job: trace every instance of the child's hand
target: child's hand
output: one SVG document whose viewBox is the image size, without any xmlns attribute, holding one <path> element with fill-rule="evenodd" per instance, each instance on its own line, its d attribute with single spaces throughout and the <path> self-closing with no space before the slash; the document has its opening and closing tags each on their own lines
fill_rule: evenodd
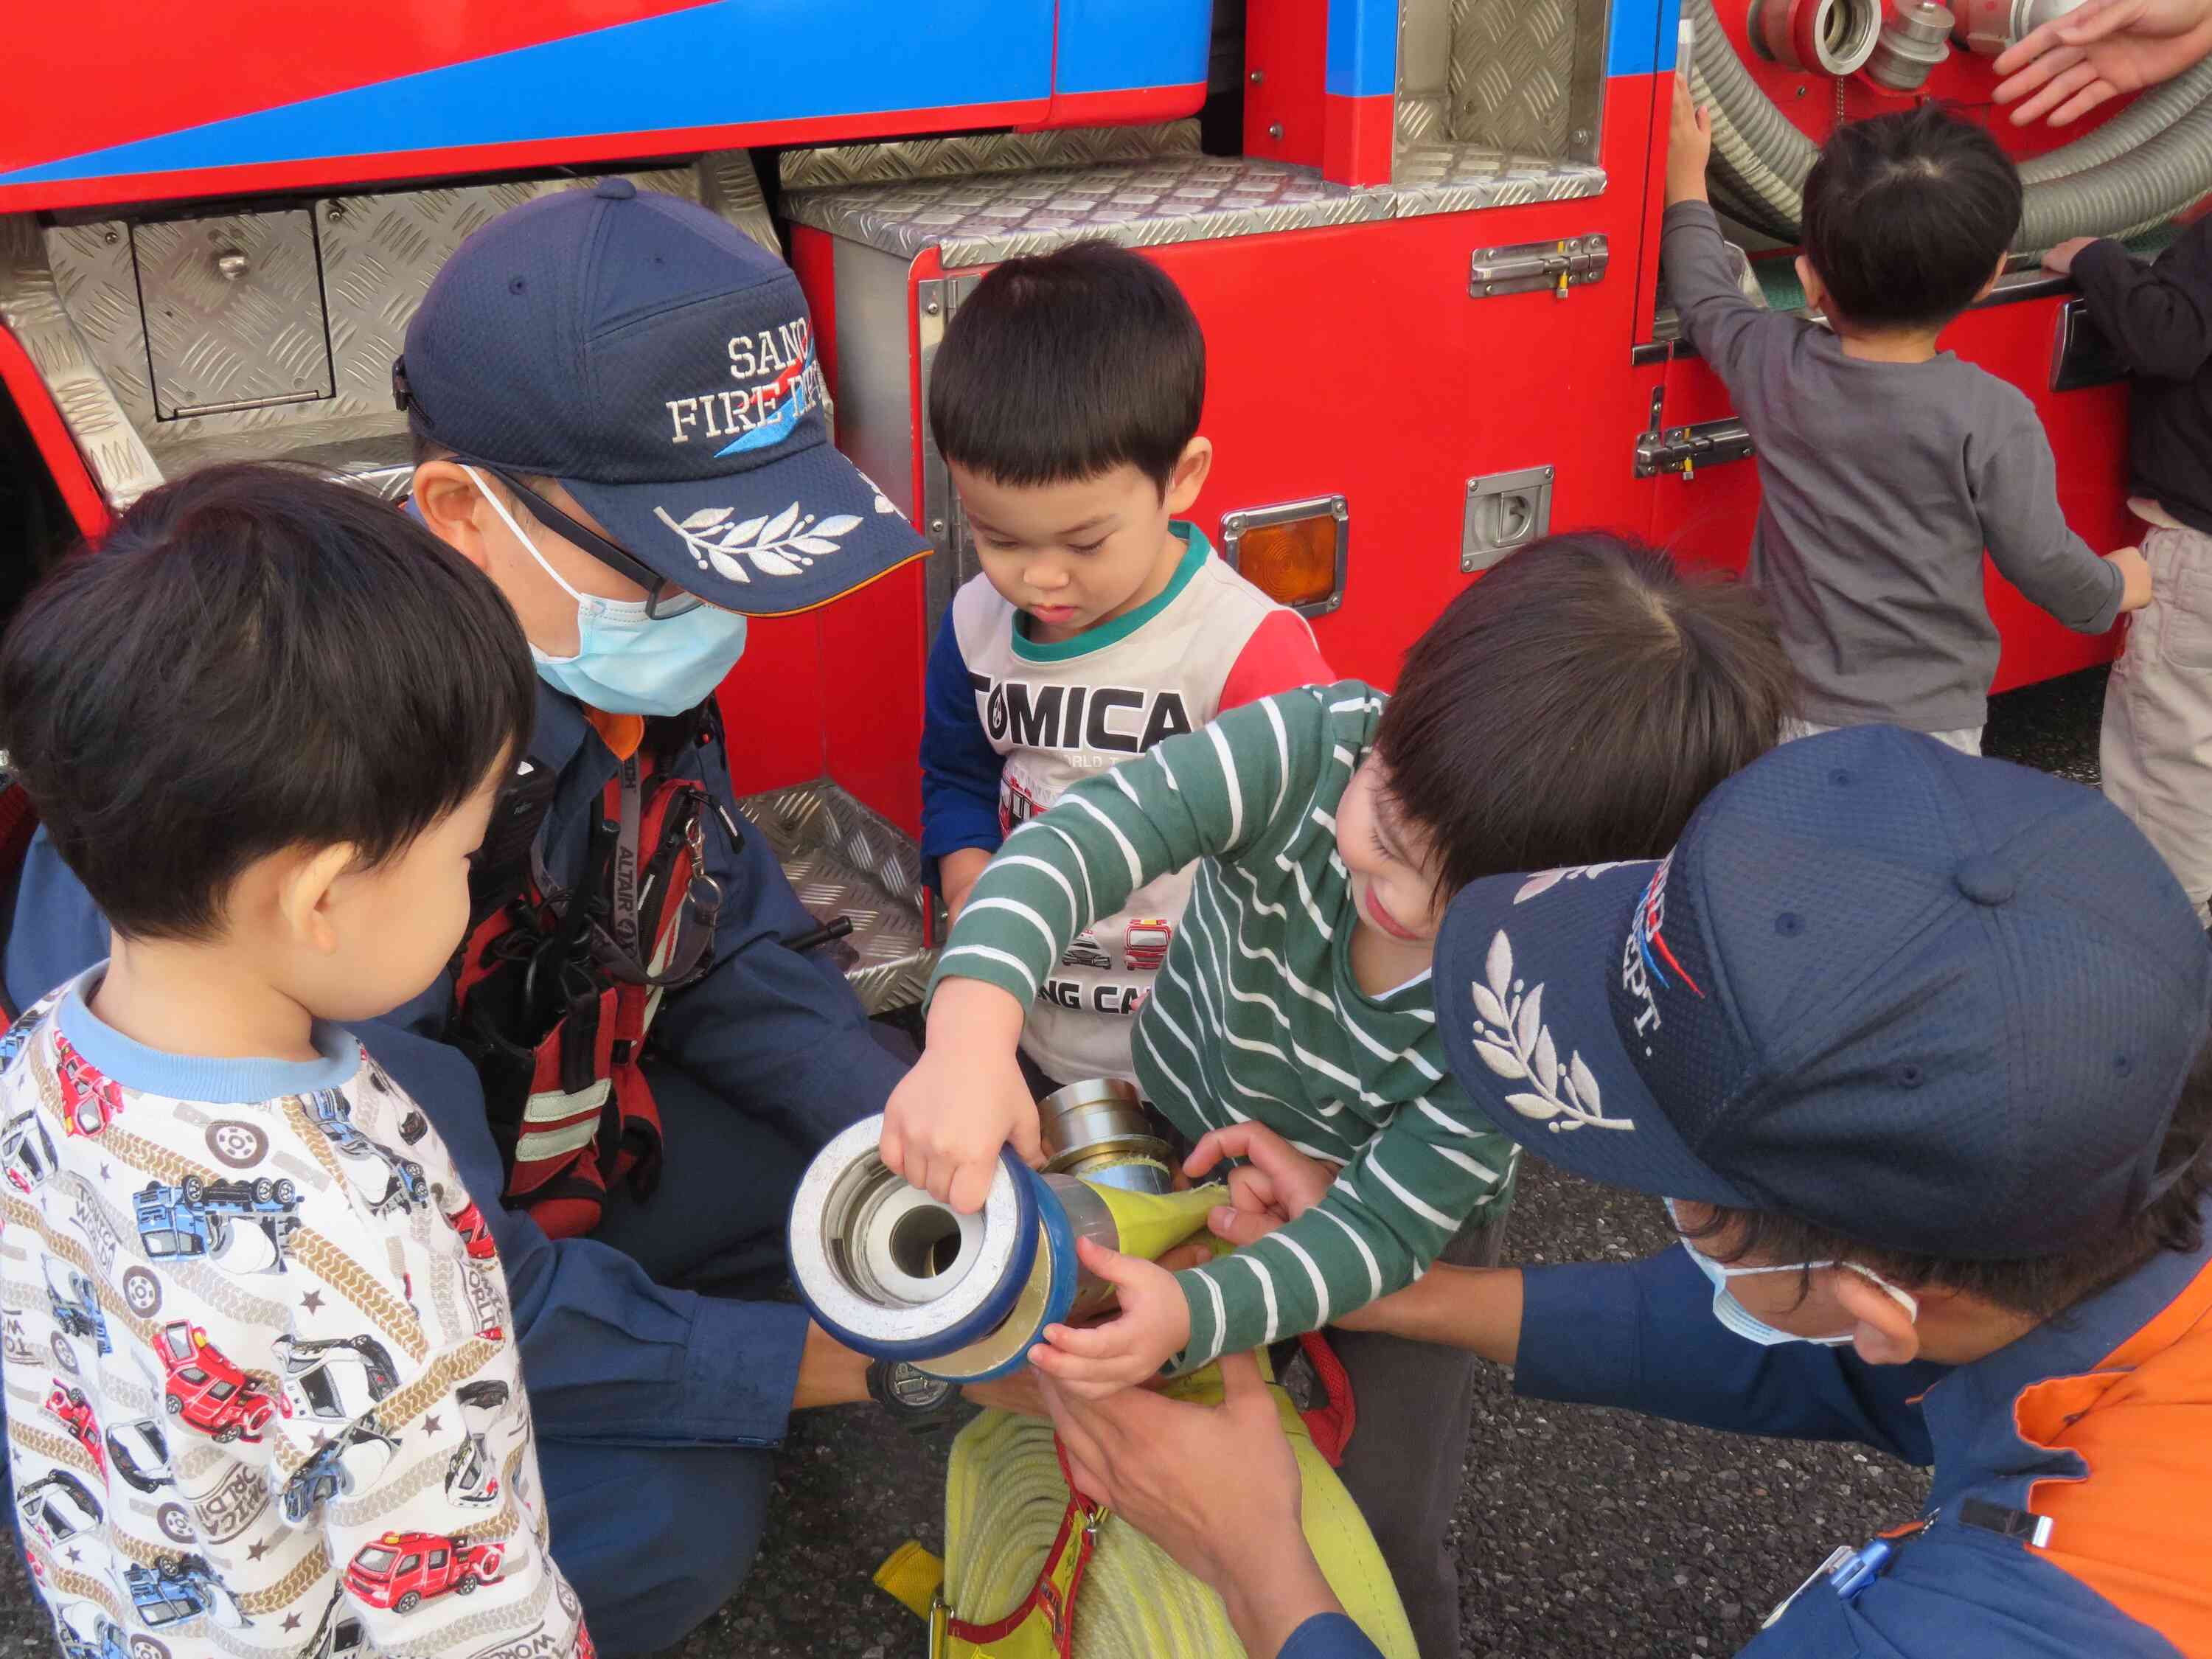
<svg viewBox="0 0 2212 1659">
<path fill-rule="evenodd" d="M 1711 148 L 1711 113 L 1695 102 L 1686 71 L 1678 71 L 1674 86 L 1667 167 L 1666 204 L 1706 200 L 1705 176 Z"/>
<path fill-rule="evenodd" d="M 1217 1237 L 1240 1246 L 1251 1244 L 1322 1201 L 1336 1176 L 1336 1167 L 1297 1152 L 1277 1133 L 1256 1123 L 1246 1122 L 1208 1133 L 1197 1144 L 1183 1165 L 1184 1173 L 1194 1177 L 1207 1172 L 1224 1157 L 1243 1157 L 1250 1162 L 1228 1173 L 1232 1204 L 1216 1207 L 1208 1217 L 1209 1228 Z"/>
<path fill-rule="evenodd" d="M 1024 1011 L 1020 1001 L 983 981 L 950 978 L 940 986 L 930 1011 L 927 1042 L 922 1058 L 892 1091 L 885 1108 L 879 1152 L 888 1168 L 963 1213 L 980 1210 L 988 1193 L 1000 1150 L 1008 1143 L 1033 1168 L 1042 1164 L 1040 1126 L 1035 1103 L 1015 1058 Z"/>
<path fill-rule="evenodd" d="M 2060 275 L 2069 275 L 2075 259 L 2079 252 L 2099 239 L 2089 237 L 2077 237 L 2064 241 L 2048 250 L 2041 256 L 2042 269 Z"/>
<path fill-rule="evenodd" d="M 1085 1238 L 1077 1241 L 1081 1266 L 1116 1287 L 1121 1311 L 1109 1322 L 1084 1328 L 1054 1323 L 1043 1332 L 1045 1341 L 1030 1349 L 1030 1363 L 1064 1390 L 1084 1399 L 1099 1399 L 1153 1377 L 1163 1364 L 1183 1349 L 1189 1341 L 1189 1310 L 1174 1275 L 1157 1262 L 1122 1255 Z"/>
<path fill-rule="evenodd" d="M 2105 556 L 2122 571 L 2124 580 L 2124 589 L 2120 609 L 2122 613 L 2137 611 L 2148 605 L 2153 596 L 2152 573 L 2146 559 L 2139 548 L 2130 546 L 2120 549 Z"/>
</svg>

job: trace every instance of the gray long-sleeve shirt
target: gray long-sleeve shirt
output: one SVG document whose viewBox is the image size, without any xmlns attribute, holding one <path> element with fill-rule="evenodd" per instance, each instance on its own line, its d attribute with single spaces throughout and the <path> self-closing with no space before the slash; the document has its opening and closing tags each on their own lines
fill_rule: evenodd
<svg viewBox="0 0 2212 1659">
<path fill-rule="evenodd" d="M 2075 631 L 2100 634 L 2112 626 L 2122 595 L 2122 574 L 2069 530 L 2056 499 L 2054 457 L 2030 400 L 2016 388 L 1948 352 L 1916 364 L 1850 359 L 1826 326 L 1755 306 L 1737 290 L 1711 208 L 1684 202 L 1667 210 L 1662 235 L 1663 276 L 1687 337 L 1722 379 L 1755 443 L 1763 495 L 1749 562 L 1801 678 L 1802 716 L 1822 726 L 1881 721 L 1930 732 L 1982 725 L 2000 644 L 1984 599 L 1981 551 L 2030 599 Z"/>
</svg>

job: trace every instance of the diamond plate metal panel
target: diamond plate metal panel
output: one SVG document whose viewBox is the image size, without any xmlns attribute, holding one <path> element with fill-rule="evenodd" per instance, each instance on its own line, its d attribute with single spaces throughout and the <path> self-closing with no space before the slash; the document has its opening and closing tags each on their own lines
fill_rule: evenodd
<svg viewBox="0 0 2212 1659">
<path fill-rule="evenodd" d="M 779 161 L 781 183 L 786 191 L 838 187 L 936 177 L 1128 162 L 1200 152 L 1199 128 L 1195 119 L 1133 127 L 1077 128 L 1033 133 L 998 133 L 784 151 Z"/>
<path fill-rule="evenodd" d="M 1607 176 L 1602 168 L 1582 163 L 1551 161 L 1453 145 L 1401 154 L 1397 161 L 1399 181 L 1388 188 L 1395 216 L 1405 217 L 1597 196 L 1606 188 Z"/>
<path fill-rule="evenodd" d="M 956 268 L 1042 252 L 1085 237 L 1101 237 L 1138 247 L 1387 218 L 1390 203 L 1380 194 L 1326 183 L 1312 170 L 1261 160 L 1185 155 L 1135 163 L 921 180 L 804 192 L 787 198 L 787 210 L 796 221 L 906 258 L 935 246 L 945 266 Z"/>
<path fill-rule="evenodd" d="M 1567 152 L 1569 90 L 1576 70 L 1577 15 L 1574 0 L 1452 0 L 1449 90 L 1450 137 L 1456 142 L 1489 149 L 1549 157 L 1564 156 Z"/>
<path fill-rule="evenodd" d="M 921 885 L 918 849 L 898 830 L 826 778 L 744 799 L 738 804 L 744 816 L 767 839 L 805 908 L 823 924 L 842 915 L 853 921 L 852 934 L 822 948 L 842 955 L 848 978 L 870 1014 L 920 1002 L 937 954 L 922 942 L 923 906 L 933 902 Z"/>
<path fill-rule="evenodd" d="M 120 507 L 160 482 L 161 475 L 88 337 L 74 318 L 48 255 L 48 243 L 34 217 L 27 215 L 0 216 L 0 316 L 30 357 L 108 499 Z M 87 234 L 106 252 L 98 227 L 53 234 L 66 236 Z M 128 250 L 119 229 L 114 238 L 127 270 Z M 142 390 L 145 374 L 143 355 L 138 366 Z M 137 311 L 134 294 L 129 309 Z"/>
<path fill-rule="evenodd" d="M 155 222 L 132 226 L 131 244 L 158 418 L 164 420 L 330 398 L 333 389 L 313 221 L 305 210 L 292 210 Z"/>
<path fill-rule="evenodd" d="M 329 345 L 330 395 L 318 402 L 158 419 L 131 244 L 155 228 L 114 221 L 41 228 L 28 216 L 0 219 L 0 313 L 31 351 L 111 504 L 119 509 L 163 479 L 219 459 L 299 459 L 390 494 L 404 488 L 408 446 L 404 418 L 391 404 L 390 369 L 416 306 L 445 259 L 468 234 L 511 206 L 558 190 L 592 188 L 598 175 L 327 198 L 308 206 L 319 249 Z M 707 155 L 694 167 L 626 172 L 636 185 L 702 203 L 780 255 L 780 246 L 748 154 L 732 150 Z"/>
</svg>

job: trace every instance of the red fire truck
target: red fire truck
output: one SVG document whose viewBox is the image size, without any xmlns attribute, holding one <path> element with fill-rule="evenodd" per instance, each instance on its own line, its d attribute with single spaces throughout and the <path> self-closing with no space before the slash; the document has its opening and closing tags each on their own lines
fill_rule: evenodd
<svg viewBox="0 0 2212 1659">
<path fill-rule="evenodd" d="M 1142 246 L 1178 280 L 1206 328 L 1214 470 L 1195 516 L 1247 575 L 1307 612 L 1335 666 L 1388 684 L 1402 647 L 1465 580 L 1550 526 L 1608 525 L 1723 565 L 1743 559 L 1756 497 L 1748 443 L 1714 376 L 1676 346 L 1656 261 L 1669 80 L 1686 36 L 1723 137 L 1715 187 L 1769 303 L 1799 307 L 1788 258 L 1808 146 L 1838 120 L 1942 95 L 1989 116 L 2031 172 L 2027 249 L 2075 234 L 2148 232 L 2212 187 L 2191 114 L 2212 88 L 2202 73 L 2058 135 L 1996 120 L 1987 57 L 2067 0 L 831 0 L 753 9 L 681 0 L 575 0 L 517 9 L 477 0 L 393 0 L 361 27 L 304 0 L 207 0 L 159 23 L 135 0 L 29 9 L 12 27 L 0 160 L 0 508 L 88 532 L 156 481 L 222 457 L 292 456 L 395 494 L 407 477 L 408 443 L 388 374 L 406 319 L 439 264 L 467 233 L 509 204 L 612 173 L 702 202 L 787 254 L 811 298 L 839 442 L 930 535 L 938 555 L 817 613 L 759 623 L 726 691 L 752 810 L 819 908 L 853 911 L 863 997 L 886 1006 L 917 988 L 925 923 L 912 852 L 925 645 L 974 554 L 921 410 L 945 321 L 994 261 L 1093 235 Z M 2071 521 L 2100 550 L 2130 538 L 2122 500 L 2123 401 L 2056 282 L 2027 265 L 1954 328 L 1945 343 L 2024 387 L 2051 432 Z M 2111 644 L 2065 634 L 1992 574 L 1990 602 L 2005 635 L 2001 688 L 2095 663 Z"/>
</svg>

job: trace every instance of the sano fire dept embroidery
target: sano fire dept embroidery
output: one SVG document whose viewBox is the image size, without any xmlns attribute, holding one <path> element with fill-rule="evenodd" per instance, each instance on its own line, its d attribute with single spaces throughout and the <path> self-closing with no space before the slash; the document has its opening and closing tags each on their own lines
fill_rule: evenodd
<svg viewBox="0 0 2212 1659">
<path fill-rule="evenodd" d="M 1664 934 L 1666 881 L 1673 862 L 1671 854 L 1659 863 L 1633 913 L 1622 952 L 1622 985 L 1639 1006 L 1633 1024 L 1638 1035 L 1649 1035 L 1662 1024 L 1656 994 L 1680 983 L 1702 1001 L 1706 994 L 1680 963 Z"/>
</svg>

